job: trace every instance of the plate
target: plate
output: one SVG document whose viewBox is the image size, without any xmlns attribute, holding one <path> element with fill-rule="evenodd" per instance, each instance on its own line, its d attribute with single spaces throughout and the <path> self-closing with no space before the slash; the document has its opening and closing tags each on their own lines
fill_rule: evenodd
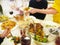
<svg viewBox="0 0 60 45">
<path fill-rule="evenodd" d="M 57 26 L 55 27 L 60 26 L 60 24 L 56 23 L 52 21 L 42 21 L 42 23 L 44 26 L 46 25 Z"/>
<path fill-rule="evenodd" d="M 15 21 L 7 20 L 9 21 L 2 22 L 0 25 L 0 30 L 5 30 L 6 28 L 4 27 L 8 27 L 12 30 L 17 27 L 17 25 Z"/>
</svg>

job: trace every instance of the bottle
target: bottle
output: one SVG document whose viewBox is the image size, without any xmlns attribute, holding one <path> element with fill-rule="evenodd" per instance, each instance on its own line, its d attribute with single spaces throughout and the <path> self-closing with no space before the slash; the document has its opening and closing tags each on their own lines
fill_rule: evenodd
<svg viewBox="0 0 60 45">
<path fill-rule="evenodd" d="M 30 45 L 31 43 L 31 38 L 27 33 L 26 35 L 26 30 L 24 30 L 22 31 L 21 29 L 21 45 Z"/>
<path fill-rule="evenodd" d="M 60 37 L 58 36 L 55 41 L 55 43 L 56 45 L 60 45 Z"/>
</svg>

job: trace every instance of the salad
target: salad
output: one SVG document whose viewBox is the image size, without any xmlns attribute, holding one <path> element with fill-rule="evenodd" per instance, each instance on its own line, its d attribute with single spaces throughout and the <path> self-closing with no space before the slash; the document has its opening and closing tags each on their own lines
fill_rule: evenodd
<svg viewBox="0 0 60 45">
<path fill-rule="evenodd" d="M 46 43 L 48 42 L 48 36 L 40 37 L 42 36 L 36 35 L 33 37 L 34 40 L 39 42 Z"/>
</svg>

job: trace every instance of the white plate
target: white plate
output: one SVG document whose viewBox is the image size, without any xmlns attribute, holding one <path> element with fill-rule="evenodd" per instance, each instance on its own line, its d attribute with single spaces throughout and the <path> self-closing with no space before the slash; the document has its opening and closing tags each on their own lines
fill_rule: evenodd
<svg viewBox="0 0 60 45">
<path fill-rule="evenodd" d="M 59 24 L 52 21 L 43 21 L 42 24 L 47 25 L 56 26 L 60 26 Z"/>
</svg>

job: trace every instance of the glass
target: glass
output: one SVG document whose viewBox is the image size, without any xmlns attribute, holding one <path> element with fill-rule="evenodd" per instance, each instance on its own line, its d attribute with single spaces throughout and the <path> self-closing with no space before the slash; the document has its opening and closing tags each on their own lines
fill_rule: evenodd
<svg viewBox="0 0 60 45">
<path fill-rule="evenodd" d="M 31 41 L 29 37 L 25 36 L 27 37 L 22 37 L 21 40 L 21 45 L 30 45 Z"/>
<path fill-rule="evenodd" d="M 30 45 L 31 43 L 31 39 L 30 35 L 25 32 L 28 30 L 21 30 L 21 45 Z"/>
</svg>

